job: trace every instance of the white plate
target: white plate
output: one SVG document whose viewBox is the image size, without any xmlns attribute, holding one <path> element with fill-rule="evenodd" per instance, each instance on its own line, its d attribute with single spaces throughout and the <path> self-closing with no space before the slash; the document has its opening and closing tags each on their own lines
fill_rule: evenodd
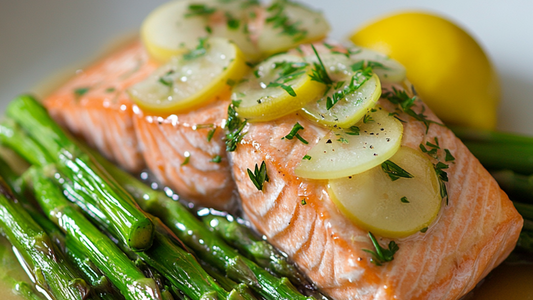
<svg viewBox="0 0 533 300">
<path fill-rule="evenodd" d="M 146 1 L 140 0 L 93 0 L 89 1 L 41 0 L 18 0 L 14 1 L 0 0 L 0 112 L 16 94 L 30 91 L 38 82 L 57 71 L 84 61 L 102 49 L 116 38 L 135 31 L 145 17 L 152 9 L 165 1 L 159 0 Z M 374 18 L 399 9 L 421 9 L 436 12 L 453 19 L 478 39 L 493 61 L 501 77 L 503 97 L 499 115 L 499 129 L 533 134 L 533 44 L 533 15 L 533 1 L 525 0 L 491 1 L 476 0 L 472 1 L 456 0 L 441 1 L 411 0 L 398 1 L 394 0 L 328 0 L 304 0 L 309 4 L 324 11 L 333 28 L 332 38 L 343 39 L 356 28 Z"/>
</svg>

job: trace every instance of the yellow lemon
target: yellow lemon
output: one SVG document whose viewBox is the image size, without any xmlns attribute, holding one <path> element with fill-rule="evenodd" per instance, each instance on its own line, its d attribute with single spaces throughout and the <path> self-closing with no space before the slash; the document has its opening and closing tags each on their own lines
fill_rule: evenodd
<svg viewBox="0 0 533 300">
<path fill-rule="evenodd" d="M 500 97 L 500 90 L 498 78 L 489 60 L 480 45 L 467 33 L 455 24 L 439 16 L 421 12 L 405 12 L 392 15 L 376 21 L 354 33 L 351 37 L 352 43 L 379 51 L 402 63 L 406 67 L 407 77 L 412 83 L 420 96 L 443 121 L 448 123 L 486 129 L 495 129 L 497 117 L 497 107 Z"/>
</svg>

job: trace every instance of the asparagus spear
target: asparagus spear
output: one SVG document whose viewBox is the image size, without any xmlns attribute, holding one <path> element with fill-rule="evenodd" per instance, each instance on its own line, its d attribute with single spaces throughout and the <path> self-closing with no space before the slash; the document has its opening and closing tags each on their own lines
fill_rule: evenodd
<svg viewBox="0 0 533 300">
<path fill-rule="evenodd" d="M 48 236 L 40 226 L 35 222 L 15 199 L 3 180 L 0 180 L 0 225 L 8 239 L 17 251 L 16 252 L 17 256 L 25 268 L 28 274 L 36 284 L 40 286 L 42 290 L 48 291 L 58 299 L 83 299 L 90 293 L 90 288 L 83 279 L 79 278 L 68 269 L 61 261 L 54 250 L 54 247 Z"/>
<path fill-rule="evenodd" d="M 287 258 L 277 251 L 272 245 L 265 241 L 257 238 L 250 229 L 245 226 L 238 223 L 231 215 L 223 216 L 218 211 L 210 210 L 212 212 L 202 217 L 203 222 L 207 227 L 212 229 L 216 232 L 218 236 L 225 240 L 227 243 L 236 248 L 259 265 L 270 270 L 279 276 L 286 277 L 296 286 L 300 286 L 309 290 L 313 290 L 314 286 L 305 278 L 293 264 L 289 262 Z"/>
<path fill-rule="evenodd" d="M 166 272 L 174 275 L 180 282 L 172 282 L 182 290 L 194 296 L 199 296 L 194 293 L 208 294 L 214 290 L 222 299 L 226 297 L 231 298 L 238 297 L 234 293 L 228 294 L 212 280 L 206 272 L 199 266 L 197 261 L 189 254 L 182 249 L 174 247 L 170 247 L 171 243 L 165 240 L 156 242 L 161 249 L 151 249 L 136 254 L 149 262 L 155 263 L 158 260 L 151 257 L 152 253 L 169 253 L 173 251 L 180 251 L 173 254 L 176 259 L 181 255 L 180 259 L 180 263 L 175 263 L 171 265 L 159 264 L 160 267 L 167 267 Z M 65 194 L 71 202 L 76 203 L 102 230 L 113 233 L 105 214 L 102 213 L 94 198 L 87 196 L 87 194 L 76 188 L 74 184 L 67 179 L 63 178 L 58 174 L 54 178 L 61 186 Z M 43 152 L 42 148 L 27 135 L 22 131 L 15 128 L 13 131 L 15 138 L 19 140 L 29 140 L 28 147 L 32 147 L 35 152 Z M 123 251 L 129 251 L 124 243 L 119 243 Z M 156 234 L 156 240 L 166 239 L 165 236 Z M 20 155 L 28 155 L 29 152 L 23 153 L 19 152 Z M 28 156 L 23 158 L 29 160 Z M 161 273 L 165 273 L 160 270 Z"/>
<path fill-rule="evenodd" d="M 521 202 L 529 203 L 533 204 L 533 175 L 524 175 L 518 174 L 510 170 L 501 170 L 499 171 L 492 171 L 491 173 L 498 183 L 503 190 L 512 198 Z"/>
<path fill-rule="evenodd" d="M 108 238 L 104 235 L 79 212 L 72 207 L 64 197 L 61 191 L 45 176 L 43 171 L 33 167 L 24 174 L 31 180 L 32 190 L 41 207 L 52 221 L 64 231 L 66 237 L 92 261 L 109 279 L 127 299 L 161 299 L 160 291 L 153 280 L 145 277 L 119 248 Z"/>
<path fill-rule="evenodd" d="M 480 143 L 464 140 L 463 142 L 479 161 L 488 169 L 498 170 L 509 169 L 522 174 L 529 174 L 533 173 L 533 145 L 521 144 Z"/>
<path fill-rule="evenodd" d="M 455 134 L 459 139 L 468 141 L 489 143 L 508 144 L 533 145 L 533 137 L 517 134 L 487 130 L 456 126 L 448 126 Z"/>
<path fill-rule="evenodd" d="M 143 209 L 159 217 L 164 223 L 168 225 L 175 234 L 202 259 L 223 272 L 234 281 L 241 282 L 249 286 L 262 296 L 268 299 L 308 299 L 299 293 L 287 278 L 278 279 L 248 259 L 240 255 L 215 234 L 209 230 L 186 208 L 178 202 L 170 199 L 164 193 L 153 190 L 134 177 L 115 166 L 97 154 L 93 154 L 107 172 L 135 198 Z"/>
<path fill-rule="evenodd" d="M 142 212 L 129 195 L 116 186 L 112 180 L 103 172 L 94 163 L 62 130 L 50 117 L 42 106 L 31 96 L 19 96 L 9 104 L 6 113 L 22 127 L 40 144 L 51 159 L 55 162 L 58 169 L 73 184 L 89 196 L 97 199 L 97 205 L 104 214 L 110 225 L 123 243 L 133 250 L 140 251 L 149 248 L 153 237 L 154 227 L 149 218 Z M 38 162 L 42 165 L 40 160 L 30 158 L 32 153 L 25 155 L 30 161 Z"/>
<path fill-rule="evenodd" d="M 18 282 L 16 282 L 13 289 L 17 295 L 18 295 L 22 297 L 27 300 L 45 300 L 45 298 L 34 291 L 32 287 L 27 283 L 22 281 Z"/>
</svg>

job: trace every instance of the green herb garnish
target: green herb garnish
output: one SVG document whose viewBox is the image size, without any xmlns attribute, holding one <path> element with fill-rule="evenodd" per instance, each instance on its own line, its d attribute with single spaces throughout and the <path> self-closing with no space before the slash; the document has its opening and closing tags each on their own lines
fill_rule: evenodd
<svg viewBox="0 0 533 300">
<path fill-rule="evenodd" d="M 232 102 L 228 107 L 228 116 L 226 125 L 229 132 L 226 135 L 226 152 L 232 152 L 236 150 L 237 144 L 241 141 L 245 134 L 241 133 L 247 123 L 246 119 L 244 121 L 239 118 L 237 113 L 235 110 L 235 104 Z"/>
<path fill-rule="evenodd" d="M 192 60 L 202 56 L 206 54 L 209 46 L 207 43 L 207 38 L 203 37 L 204 38 L 199 38 L 199 43 L 197 47 L 193 50 L 189 51 L 189 52 L 184 54 L 183 57 L 184 60 Z"/>
<path fill-rule="evenodd" d="M 312 73 L 309 75 L 311 79 L 312 80 L 329 86 L 333 84 L 332 80 L 329 76 L 323 63 L 316 49 L 312 44 L 311 46 L 318 60 L 318 63 L 314 62 L 314 69 L 311 70 Z"/>
<path fill-rule="evenodd" d="M 283 61 L 281 62 L 277 62 L 273 65 L 275 70 L 279 70 L 278 74 L 278 78 L 268 84 L 267 87 L 280 87 L 284 89 L 287 93 L 293 97 L 297 96 L 293 89 L 288 83 L 293 80 L 302 75 L 305 74 L 305 68 L 309 65 L 304 62 L 291 62 Z M 254 74 L 258 79 L 259 73 L 254 72 Z"/>
<path fill-rule="evenodd" d="M 407 198 L 407 196 L 406 198 L 405 196 L 401 198 L 401 202 L 404 203 L 410 203 Z"/>
<path fill-rule="evenodd" d="M 250 169 L 247 169 L 247 172 L 252 182 L 258 190 L 262 191 L 264 182 L 268 182 L 269 181 L 269 177 L 268 176 L 265 162 L 264 161 L 262 161 L 260 169 L 256 163 L 255 165 L 255 169 L 253 173 Z"/>
<path fill-rule="evenodd" d="M 300 125 L 297 121 L 296 123 L 291 130 L 289 134 L 288 134 L 284 137 L 281 139 L 286 139 L 291 140 L 295 137 L 301 141 L 303 143 L 307 145 L 308 143 L 305 139 L 298 134 L 299 129 L 300 130 L 304 130 L 304 127 Z"/>
<path fill-rule="evenodd" d="M 76 97 L 80 97 L 87 93 L 90 89 L 89 87 L 84 87 L 82 88 L 76 88 L 74 91 L 74 93 Z"/>
<path fill-rule="evenodd" d="M 312 157 L 308 155 L 306 155 L 301 159 L 304 160 L 311 160 Z"/>
<path fill-rule="evenodd" d="M 360 128 L 357 126 L 352 126 L 350 127 L 346 130 L 345 131 L 346 134 L 351 135 L 360 135 Z"/>
<path fill-rule="evenodd" d="M 445 126 L 443 124 L 430 120 L 424 114 L 425 108 L 423 105 L 421 113 L 417 113 L 412 109 L 418 96 L 409 97 L 404 90 L 399 90 L 394 87 L 393 86 L 392 91 L 388 91 L 382 95 L 383 97 L 389 100 L 391 103 L 399 105 L 402 111 L 417 120 L 424 123 L 426 127 L 426 135 L 428 131 L 430 124 L 436 124 L 441 126 Z"/>
<path fill-rule="evenodd" d="M 271 23 L 274 28 L 282 28 L 282 34 L 288 35 L 293 37 L 293 42 L 297 42 L 302 40 L 307 36 L 307 31 L 303 29 L 299 28 L 300 22 L 291 22 L 291 20 L 285 11 L 285 5 L 290 1 L 284 0 L 278 0 L 280 1 L 275 1 L 266 9 L 269 14 L 269 18 L 268 16 L 265 21 L 267 24 Z"/>
<path fill-rule="evenodd" d="M 217 128 L 216 127 L 210 130 L 209 131 L 207 135 L 207 141 L 210 142 L 214 135 Z"/>
<path fill-rule="evenodd" d="M 447 162 L 456 160 L 455 159 L 455 158 L 451 153 L 449 150 L 450 149 L 444 149 L 445 153 L 445 161 Z"/>
<path fill-rule="evenodd" d="M 307 203 L 305 198 L 304 197 L 301 201 L 302 206 L 303 205 L 306 205 Z"/>
<path fill-rule="evenodd" d="M 372 256 L 371 262 L 378 266 L 382 266 L 383 263 L 388 262 L 394 260 L 394 254 L 399 250 L 399 246 L 393 241 L 389 241 L 388 249 L 383 248 L 378 242 L 374 236 L 370 231 L 368 234 L 370 238 L 375 249 L 375 251 L 370 250 L 366 249 L 361 249 L 364 251 L 371 254 Z"/>
<path fill-rule="evenodd" d="M 390 177 L 392 181 L 394 181 L 400 178 L 413 178 L 414 176 L 399 166 L 395 163 L 389 160 L 385 161 L 381 165 L 382 170 Z"/>
<path fill-rule="evenodd" d="M 447 172 L 443 170 L 449 168 L 449 166 L 441 162 L 438 162 L 435 166 L 435 170 L 438 177 L 440 189 L 440 195 L 442 199 L 445 199 L 447 206 L 448 204 L 448 194 L 446 184 L 447 181 L 448 183 L 448 177 Z"/>
<path fill-rule="evenodd" d="M 184 15 L 186 18 L 196 16 L 208 16 L 212 14 L 217 10 L 213 7 L 209 7 L 204 4 L 190 4 L 188 7 L 189 12 Z"/>
<path fill-rule="evenodd" d="M 185 153 L 185 158 L 183 162 L 182 161 L 181 166 L 187 165 L 189 163 L 190 159 L 190 153 L 188 152 Z"/>
<path fill-rule="evenodd" d="M 234 30 L 238 29 L 240 25 L 240 21 L 237 19 L 233 17 L 233 15 L 228 12 L 226 12 L 227 25 L 229 29 Z"/>
<path fill-rule="evenodd" d="M 167 72 L 162 76 L 158 79 L 158 82 L 170 88 L 172 87 L 174 82 L 170 76 L 171 75 L 175 73 L 175 71 L 174 70 L 170 70 Z"/>
<path fill-rule="evenodd" d="M 222 158 L 220 155 L 217 155 L 211 159 L 210 162 L 219 163 L 221 162 Z"/>
</svg>

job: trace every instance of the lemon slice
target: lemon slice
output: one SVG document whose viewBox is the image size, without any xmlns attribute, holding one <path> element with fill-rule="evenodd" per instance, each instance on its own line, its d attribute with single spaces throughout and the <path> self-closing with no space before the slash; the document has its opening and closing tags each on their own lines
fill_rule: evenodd
<svg viewBox="0 0 533 300">
<path fill-rule="evenodd" d="M 258 38 L 257 44 L 259 48 L 263 53 L 270 54 L 285 51 L 298 45 L 299 44 L 308 43 L 321 40 L 325 38 L 330 30 L 330 26 L 324 16 L 320 12 L 314 11 L 304 5 L 284 0 L 276 0 L 267 8 L 266 13 L 267 13 L 263 30 Z"/>
<path fill-rule="evenodd" d="M 235 44 L 225 39 L 219 38 L 215 38 L 207 40 L 201 40 L 199 45 L 196 49 L 179 56 L 173 57 L 169 62 L 158 69 L 147 78 L 131 87 L 128 91 L 134 102 L 143 109 L 154 113 L 163 114 L 175 113 L 189 110 L 201 106 L 210 101 L 215 100 L 217 96 L 229 92 L 231 85 L 240 80 L 249 69 L 245 62 L 243 55 Z"/>
<path fill-rule="evenodd" d="M 233 88 L 232 100 L 237 101 L 238 105 L 236 109 L 240 116 L 251 121 L 266 121 L 275 119 L 301 109 L 304 105 L 310 101 L 316 100 L 319 95 L 322 95 L 325 89 L 325 85 L 316 81 L 312 81 L 308 74 L 311 67 L 299 56 L 287 54 L 281 54 L 270 58 L 255 67 L 253 72 L 252 72 Z"/>
<path fill-rule="evenodd" d="M 348 176 L 366 171 L 382 163 L 394 155 L 400 146 L 403 132 L 403 125 L 379 105 L 374 110 L 368 113 L 361 122 L 348 129 L 342 130 L 335 129 L 331 131 L 307 152 L 307 159 L 303 159 L 295 169 L 295 174 L 301 177 L 313 179 L 333 179 Z"/>
<path fill-rule="evenodd" d="M 378 76 L 374 74 L 370 75 L 361 70 L 353 71 L 352 68 L 354 61 L 341 54 L 328 53 L 319 55 L 329 76 L 334 83 L 329 92 L 317 101 L 308 103 L 303 109 L 308 117 L 325 125 L 347 128 L 353 125 L 363 117 L 370 109 L 374 107 L 381 94 L 381 85 Z M 310 56 L 306 58 L 310 63 L 314 63 L 318 60 L 316 56 Z M 335 103 L 330 107 L 329 101 L 336 98 Z"/>
<path fill-rule="evenodd" d="M 434 167 L 428 158 L 420 151 L 407 147 L 401 147 L 398 151 L 390 160 L 413 176 L 412 178 L 401 178 L 394 181 L 378 166 L 363 173 L 339 179 L 329 180 L 329 193 L 332 199 L 339 209 L 355 223 L 361 227 L 378 235 L 390 238 L 399 238 L 408 236 L 426 228 L 434 221 L 440 209 L 442 200 L 440 196 L 438 180 Z"/>
<path fill-rule="evenodd" d="M 147 50 L 152 57 L 161 62 L 166 62 L 173 56 L 184 53 L 195 46 L 199 38 L 210 37 L 223 37 L 234 41 L 244 53 L 255 59 L 259 54 L 257 48 L 251 41 L 247 27 L 248 19 L 255 7 L 259 5 L 245 0 L 222 1 L 212 0 L 181 0 L 166 3 L 160 6 L 150 13 L 144 21 L 141 28 L 141 37 Z"/>
<path fill-rule="evenodd" d="M 406 78 L 406 71 L 405 67 L 398 62 L 387 56 L 383 54 L 369 49 L 363 48 L 356 48 L 349 51 L 351 60 L 358 61 L 364 61 L 365 65 L 369 65 L 373 67 L 373 72 L 378 75 L 379 79 L 384 82 L 397 83 L 403 82 Z"/>
</svg>

